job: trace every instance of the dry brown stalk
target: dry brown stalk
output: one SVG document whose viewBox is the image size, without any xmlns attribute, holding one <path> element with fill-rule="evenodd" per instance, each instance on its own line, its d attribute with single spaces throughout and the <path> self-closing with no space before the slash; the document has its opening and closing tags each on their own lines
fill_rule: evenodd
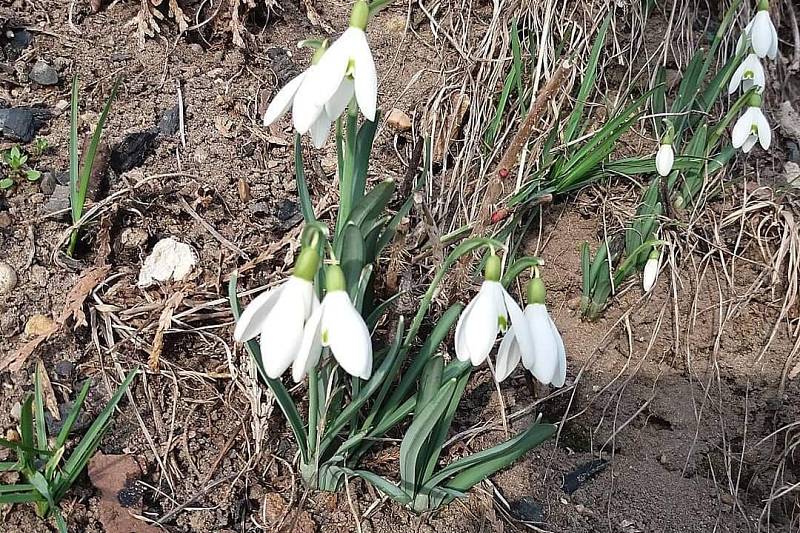
<svg viewBox="0 0 800 533">
<path fill-rule="evenodd" d="M 573 66 L 567 59 L 560 64 L 551 78 L 537 97 L 505 152 L 490 177 L 490 181 L 481 204 L 478 218 L 472 231 L 472 235 L 479 236 L 484 234 L 486 227 L 492 223 L 492 215 L 496 209 L 498 201 L 504 193 L 506 180 L 517 161 L 534 128 L 544 113 L 550 101 L 562 86 Z"/>
</svg>

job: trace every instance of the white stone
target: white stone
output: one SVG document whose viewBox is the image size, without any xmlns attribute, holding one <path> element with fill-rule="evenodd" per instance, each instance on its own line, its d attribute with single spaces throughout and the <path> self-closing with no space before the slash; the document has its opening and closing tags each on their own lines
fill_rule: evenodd
<svg viewBox="0 0 800 533">
<path fill-rule="evenodd" d="M 183 280 L 193 269 L 197 260 L 194 250 L 188 245 L 177 241 L 171 238 L 164 238 L 157 243 L 150 254 L 145 260 L 139 275 L 138 287 L 147 287 L 159 281 L 163 282 L 171 279 L 177 281 Z"/>
</svg>

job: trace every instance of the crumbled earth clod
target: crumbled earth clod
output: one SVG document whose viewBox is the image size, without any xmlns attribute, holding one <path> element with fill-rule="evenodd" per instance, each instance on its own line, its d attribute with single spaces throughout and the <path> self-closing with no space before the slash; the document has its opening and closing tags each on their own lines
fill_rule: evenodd
<svg viewBox="0 0 800 533">
<path fill-rule="evenodd" d="M 31 336 L 43 335 L 44 334 L 52 329 L 54 325 L 53 319 L 43 314 L 34 314 L 27 320 L 24 330 L 26 335 Z"/>
<path fill-rule="evenodd" d="M 403 111 L 397 108 L 393 108 L 386 117 L 386 123 L 395 130 L 401 133 L 410 131 L 412 128 L 412 123 L 410 117 Z"/>
</svg>

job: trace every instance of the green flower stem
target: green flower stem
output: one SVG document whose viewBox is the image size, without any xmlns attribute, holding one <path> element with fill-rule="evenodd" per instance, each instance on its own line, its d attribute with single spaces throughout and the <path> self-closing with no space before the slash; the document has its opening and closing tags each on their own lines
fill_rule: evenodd
<svg viewBox="0 0 800 533">
<path fill-rule="evenodd" d="M 711 133 L 708 140 L 706 153 L 709 154 L 713 152 L 721 136 L 733 119 L 737 117 L 740 111 L 746 106 L 750 105 L 750 101 L 751 95 L 755 94 L 757 89 L 753 87 L 739 98 L 730 108 L 720 121 L 716 128 Z"/>
<path fill-rule="evenodd" d="M 318 461 L 317 452 L 317 431 L 319 407 L 318 373 L 316 366 L 308 370 L 308 392 L 309 396 L 308 417 L 308 436 L 307 440 L 308 446 L 308 455 L 316 465 Z"/>
<path fill-rule="evenodd" d="M 370 13 L 370 7 L 365 0 L 357 0 L 352 9 L 349 24 L 350 27 L 357 28 L 362 30 L 366 29 Z"/>
<path fill-rule="evenodd" d="M 358 125 L 357 120 L 357 107 L 352 101 L 348 109 L 345 136 L 345 141 L 343 145 L 344 154 L 339 154 L 339 158 L 343 161 L 339 187 L 340 195 L 340 204 L 338 212 L 336 228 L 336 236 L 338 237 L 343 229 L 352 209 L 354 193 L 353 188 L 355 173 L 355 166 Z M 341 150 L 342 146 L 337 143 L 337 149 Z"/>
<path fill-rule="evenodd" d="M 378 12 L 391 4 L 393 0 L 373 0 L 369 5 L 369 15 L 374 16 Z"/>
</svg>

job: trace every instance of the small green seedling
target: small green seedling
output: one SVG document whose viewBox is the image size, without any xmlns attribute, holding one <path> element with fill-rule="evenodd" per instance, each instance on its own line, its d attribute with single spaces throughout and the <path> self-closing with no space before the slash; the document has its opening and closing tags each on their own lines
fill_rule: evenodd
<svg viewBox="0 0 800 533">
<path fill-rule="evenodd" d="M 21 150 L 17 144 L 2 154 L 2 164 L 6 169 L 6 175 L 0 179 L 0 190 L 6 190 L 12 188 L 19 180 L 24 178 L 29 181 L 34 182 L 41 178 L 41 172 L 28 166 L 29 156 Z"/>
<path fill-rule="evenodd" d="M 0 445 L 16 453 L 16 461 L 0 462 L 0 472 L 18 472 L 24 482 L 12 484 L 0 484 L 0 504 L 34 503 L 39 517 L 54 517 L 60 533 L 67 533 L 67 525 L 58 505 L 84 469 L 97 449 L 104 435 L 109 428 L 114 411 L 123 395 L 137 373 L 136 369 L 130 372 L 108 403 L 70 454 L 66 455 L 68 436 L 80 412 L 89 391 L 90 381 L 86 381 L 57 436 L 48 435 L 44 414 L 44 396 L 42 386 L 43 365 L 39 363 L 34 382 L 34 393 L 26 399 L 22 406 L 19 431 L 21 441 L 11 441 L 0 438 Z"/>
<path fill-rule="evenodd" d="M 110 94 L 100 115 L 81 165 L 81 160 L 78 153 L 78 96 L 79 88 L 77 76 L 74 76 L 72 86 L 69 157 L 70 161 L 70 201 L 73 226 L 67 253 L 72 258 L 77 244 L 80 227 L 79 223 L 83 215 L 87 192 L 95 157 L 100 141 L 104 125 L 118 86 L 119 80 L 114 83 Z"/>
<path fill-rule="evenodd" d="M 37 137 L 34 142 L 33 153 L 34 156 L 38 157 L 44 154 L 50 147 L 49 142 L 46 138 L 42 137 Z"/>
</svg>

